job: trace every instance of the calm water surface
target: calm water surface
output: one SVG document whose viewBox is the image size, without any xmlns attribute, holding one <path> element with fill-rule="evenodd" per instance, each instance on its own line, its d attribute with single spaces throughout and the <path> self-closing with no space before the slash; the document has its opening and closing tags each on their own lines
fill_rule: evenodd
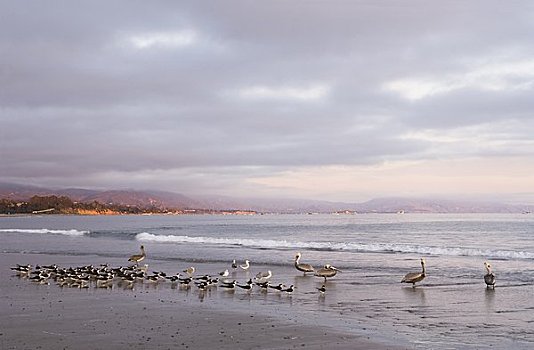
<svg viewBox="0 0 534 350">
<path fill-rule="evenodd" d="M 0 248 L 2 253 L 44 253 L 55 255 L 78 256 L 89 263 L 121 258 L 137 251 L 140 244 L 147 246 L 149 265 L 174 273 L 193 263 L 201 273 L 215 273 L 229 266 L 231 260 L 252 260 L 251 274 L 268 269 L 274 270 L 273 282 L 297 285 L 295 293 L 289 297 L 275 294 L 212 293 L 202 301 L 218 305 L 231 303 L 233 308 L 257 308 L 275 316 L 301 322 L 327 325 L 381 336 L 387 339 L 417 348 L 507 348 L 534 349 L 534 214 L 506 215 L 363 214 L 359 215 L 274 215 L 240 216 L 56 216 L 0 217 Z M 302 251 L 302 261 L 318 266 L 330 263 L 344 271 L 327 283 L 327 294 L 322 298 L 315 289 L 323 284 L 317 277 L 303 277 L 292 266 L 295 251 Z M 428 278 L 416 289 L 399 283 L 405 273 L 420 270 L 419 257 L 426 257 Z M 483 281 L 484 261 L 490 261 L 497 276 L 496 291 L 486 289 Z M 236 278 L 243 281 L 250 276 L 240 271 Z M 171 293 L 170 289 L 161 287 L 161 293 Z"/>
</svg>

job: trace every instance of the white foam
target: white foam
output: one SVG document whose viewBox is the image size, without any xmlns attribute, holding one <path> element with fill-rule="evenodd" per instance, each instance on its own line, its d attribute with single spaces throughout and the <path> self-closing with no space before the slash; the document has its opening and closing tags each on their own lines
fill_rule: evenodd
<svg viewBox="0 0 534 350">
<path fill-rule="evenodd" d="M 534 259 L 534 253 L 523 251 L 482 249 L 474 248 L 426 246 L 402 244 L 382 243 L 373 243 L 369 244 L 361 243 L 329 242 L 308 241 L 304 242 L 281 240 L 234 238 L 204 237 L 201 236 L 197 237 L 170 235 L 156 235 L 146 232 L 136 234 L 136 240 L 146 242 L 173 243 L 189 243 L 219 245 L 253 247 L 271 249 L 309 249 L 333 251 L 348 251 L 365 252 L 388 253 L 413 253 L 425 255 L 468 256 L 477 256 L 489 258 L 512 259 Z"/>
<path fill-rule="evenodd" d="M 89 231 L 81 231 L 73 229 L 71 230 L 62 230 L 40 229 L 0 229 L 0 232 L 5 233 L 18 233 L 41 234 L 53 234 L 57 235 L 76 236 L 82 236 L 89 233 Z"/>
</svg>

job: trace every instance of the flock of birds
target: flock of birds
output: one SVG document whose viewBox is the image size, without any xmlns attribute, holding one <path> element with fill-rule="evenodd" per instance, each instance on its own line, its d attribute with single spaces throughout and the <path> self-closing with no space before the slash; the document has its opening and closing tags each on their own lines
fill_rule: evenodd
<svg viewBox="0 0 534 350">
<path fill-rule="evenodd" d="M 412 283 L 412 285 L 415 289 L 415 283 L 422 281 L 426 276 L 425 263 L 425 259 L 421 257 L 420 261 L 422 268 L 422 272 L 414 272 L 406 274 L 404 278 L 400 281 L 403 283 Z M 495 289 L 496 279 L 494 274 L 491 269 L 491 265 L 487 262 L 483 262 L 486 270 L 486 274 L 484 276 L 484 281 L 486 285 L 486 288 L 491 288 Z"/>
<path fill-rule="evenodd" d="M 31 281 L 38 284 L 49 284 L 51 280 L 61 287 L 89 288 L 91 284 L 98 288 L 112 288 L 115 282 L 126 288 L 132 288 L 138 282 L 159 283 L 163 281 L 169 281 L 173 287 L 178 285 L 182 288 L 190 288 L 192 282 L 201 292 L 214 286 L 229 290 L 234 290 L 238 288 L 251 291 L 255 285 L 263 291 L 270 289 L 291 294 L 295 288 L 293 284 L 288 287 L 281 283 L 272 285 L 270 280 L 273 275 L 271 270 L 257 273 L 254 278 L 250 278 L 244 283 L 238 283 L 235 279 L 229 280 L 230 272 L 228 268 L 220 272 L 216 277 L 209 275 L 195 276 L 195 268 L 191 266 L 179 273 L 168 275 L 161 271 L 154 271 L 148 275 L 148 265 L 139 266 L 139 263 L 145 260 L 147 254 L 142 244 L 140 254 L 131 255 L 128 260 L 132 265 L 113 268 L 104 263 L 98 267 L 91 265 L 79 267 L 61 267 L 57 265 L 38 266 L 16 264 L 18 265 L 10 268 L 20 277 L 27 278 Z M 320 288 L 316 288 L 322 296 L 326 291 L 326 280 L 335 276 L 342 271 L 327 263 L 322 268 L 316 269 L 310 264 L 300 262 L 301 256 L 300 252 L 295 255 L 294 265 L 297 270 L 306 274 L 310 273 L 317 277 L 324 278 L 324 283 Z M 425 260 L 421 258 L 422 271 L 409 273 L 405 275 L 401 282 L 406 283 L 411 283 L 414 289 L 416 283 L 421 281 L 426 277 Z M 487 288 L 492 287 L 494 290 L 496 279 L 489 263 L 484 263 L 486 271 L 484 278 Z M 240 265 L 233 259 L 231 267 L 234 271 L 239 269 L 247 272 L 250 267 L 250 261 L 246 259 L 244 264 Z"/>
</svg>

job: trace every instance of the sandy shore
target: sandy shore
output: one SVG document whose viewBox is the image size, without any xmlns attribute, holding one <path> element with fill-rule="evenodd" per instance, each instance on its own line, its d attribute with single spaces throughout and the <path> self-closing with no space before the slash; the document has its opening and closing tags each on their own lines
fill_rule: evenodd
<svg viewBox="0 0 534 350">
<path fill-rule="evenodd" d="M 0 253 L 1 300 L 0 305 L 0 349 L 97 349 L 112 348 L 193 349 L 290 349 L 294 348 L 317 349 L 387 349 L 393 347 L 371 341 L 365 336 L 322 326 L 312 326 L 300 323 L 297 319 L 287 319 L 264 315 L 253 308 L 233 308 L 240 300 L 231 300 L 226 305 L 203 303 L 194 287 L 187 293 L 167 288 L 156 289 L 148 286 L 142 286 L 133 290 L 89 288 L 85 289 L 61 288 L 53 283 L 49 285 L 38 285 L 15 276 L 9 268 L 17 263 L 44 264 L 56 263 L 62 266 L 77 266 L 87 264 L 79 257 Z"/>
</svg>

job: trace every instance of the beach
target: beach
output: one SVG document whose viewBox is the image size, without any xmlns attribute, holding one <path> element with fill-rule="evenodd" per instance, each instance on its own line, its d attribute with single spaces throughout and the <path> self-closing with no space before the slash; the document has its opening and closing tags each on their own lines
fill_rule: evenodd
<svg viewBox="0 0 534 350">
<path fill-rule="evenodd" d="M 238 307 L 234 304 L 247 303 L 242 300 L 229 300 L 216 306 L 199 297 L 199 291 L 194 288 L 186 291 L 171 288 L 168 283 L 159 285 L 138 284 L 134 289 L 122 289 L 115 284 L 112 290 L 92 287 L 84 289 L 60 287 L 52 282 L 48 285 L 39 285 L 17 276 L 8 268 L 17 264 L 56 264 L 64 266 L 80 266 L 98 261 L 97 257 L 91 256 L 80 257 L 36 254 L 1 253 L 0 257 L 2 292 L 0 307 L 0 348 L 5 349 L 98 349 L 111 348 L 198 349 L 214 348 L 223 349 L 389 349 L 402 348 L 371 341 L 365 336 L 355 332 L 339 331 L 333 328 L 300 322 L 294 315 L 283 314 L 278 317 L 263 314 L 261 309 Z M 106 259 L 108 263 L 124 263 L 119 259 Z M 225 293 L 218 290 L 210 293 Z"/>
<path fill-rule="evenodd" d="M 334 215 L 195 216 L 52 216 L 5 217 L 0 219 L 0 254 L 2 290 L 0 347 L 10 349 L 43 346 L 55 347 L 59 338 L 69 348 L 102 348 L 106 345 L 140 347 L 139 343 L 153 342 L 150 347 L 202 348 L 216 346 L 220 348 L 322 348 L 496 349 L 531 349 L 534 339 L 531 331 L 534 306 L 534 242 L 531 235 L 534 222 L 529 215 Z M 120 284 L 121 278 L 115 278 L 111 289 L 95 288 L 94 281 L 86 288 L 59 287 L 55 281 L 43 286 L 15 276 L 9 267 L 19 264 L 45 265 L 56 264 L 64 268 L 105 264 L 109 267 L 129 266 L 129 255 L 139 254 L 141 244 L 145 247 L 146 257 L 139 265 L 148 264 L 147 275 L 130 289 Z M 203 290 L 192 282 L 189 289 L 174 285 L 167 279 L 150 280 L 149 276 L 162 272 L 172 277 L 189 267 L 195 267 L 195 276 L 219 277 L 220 272 L 229 269 L 228 279 L 242 285 L 261 272 L 272 272 L 271 285 L 294 286 L 292 293 L 260 288 L 228 290 L 219 284 Z M 322 278 L 297 271 L 294 267 L 296 252 L 301 252 L 301 261 L 318 269 L 329 263 L 341 271 L 326 282 Z M 421 272 L 421 257 L 426 260 L 426 276 L 415 286 L 400 282 L 405 274 Z M 486 287 L 483 276 L 485 261 L 490 262 L 496 277 L 495 289 Z M 239 266 L 249 259 L 250 269 L 231 268 L 234 258 Z M 323 295 L 319 290 L 324 283 L 326 291 Z"/>
</svg>

